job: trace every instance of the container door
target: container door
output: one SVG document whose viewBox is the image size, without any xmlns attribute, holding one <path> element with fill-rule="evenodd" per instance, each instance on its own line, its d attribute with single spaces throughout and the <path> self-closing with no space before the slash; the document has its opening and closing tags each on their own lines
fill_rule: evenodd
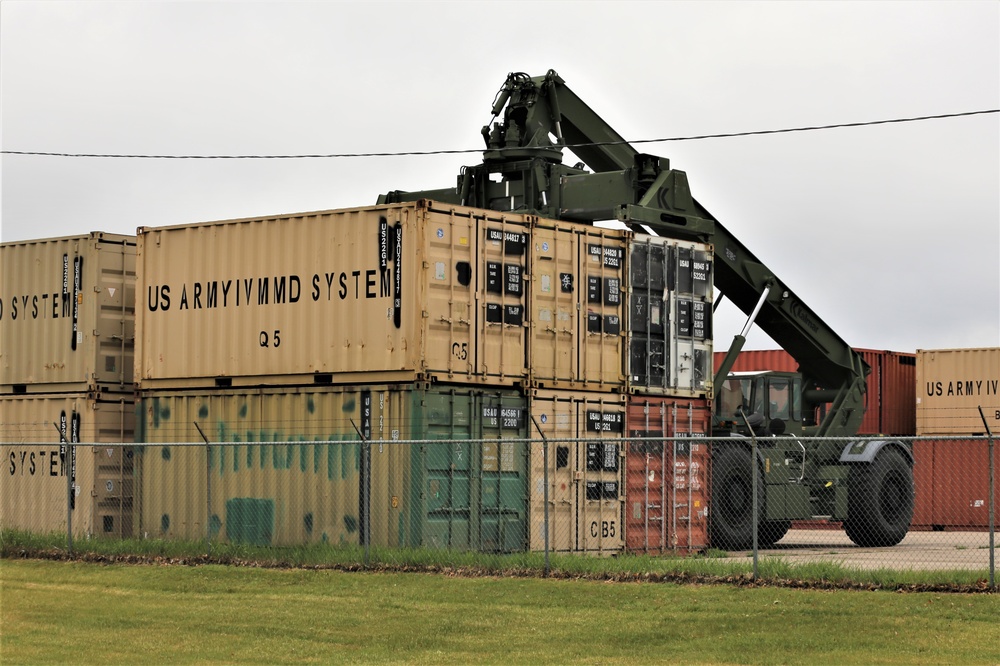
<svg viewBox="0 0 1000 666">
<path fill-rule="evenodd" d="M 529 239 L 527 226 L 505 220 L 483 219 L 479 221 L 479 292 L 481 300 L 479 312 L 479 341 L 477 347 L 477 363 L 484 375 L 502 383 L 518 381 L 526 377 L 527 361 L 526 330 L 527 321 L 526 306 L 526 256 Z"/>
<path fill-rule="evenodd" d="M 669 532 L 671 548 L 687 552 L 704 549 L 708 544 L 708 537 L 709 449 L 703 432 L 687 432 L 677 431 L 672 444 L 673 479 L 670 502 L 671 511 Z"/>
<path fill-rule="evenodd" d="M 666 410 L 664 405 L 635 400 L 629 406 L 628 437 L 638 439 L 630 440 L 626 457 L 626 547 L 633 552 L 654 553 L 661 552 L 667 548 L 667 480 L 672 477 L 666 445 L 662 438 L 666 436 Z"/>
<path fill-rule="evenodd" d="M 535 226 L 532 232 L 531 329 L 530 364 L 533 383 L 539 387 L 552 387 L 577 380 L 579 372 L 580 325 L 578 312 L 581 290 L 587 287 L 580 284 L 578 234 L 570 231 Z"/>
<path fill-rule="evenodd" d="M 578 483 L 576 476 L 578 466 L 577 445 L 570 440 L 576 436 L 575 406 L 571 399 L 560 400 L 532 397 L 530 405 L 530 415 L 536 420 L 544 438 L 562 440 L 534 447 L 531 452 L 531 524 L 530 549 L 536 551 L 544 551 L 546 542 L 546 511 L 548 527 L 548 549 L 557 552 L 570 552 L 577 549 L 578 532 L 576 487 Z M 546 505 L 546 478 L 548 487 L 548 501 Z"/>
<path fill-rule="evenodd" d="M 623 333 L 624 243 L 620 236 L 599 233 L 595 230 L 588 233 L 582 241 L 581 276 L 585 279 L 586 299 L 581 308 L 581 329 L 584 333 L 580 353 L 580 380 L 607 391 L 619 388 L 623 382 Z"/>
<path fill-rule="evenodd" d="M 673 288 L 673 264 L 674 254 L 671 247 L 650 237 L 639 236 L 630 245 L 629 331 L 630 337 L 628 356 L 629 381 L 632 385 L 644 388 L 664 389 L 669 386 L 671 357 L 670 334 L 670 301 L 667 297 L 669 288 Z"/>
<path fill-rule="evenodd" d="M 485 370 L 478 366 L 474 338 L 474 305 L 476 301 L 474 272 L 476 268 L 475 251 L 475 221 L 467 215 L 449 215 L 435 211 L 427 214 L 422 226 L 427 246 L 426 268 L 422 271 L 417 264 L 406 275 L 423 275 L 427 281 L 426 303 L 414 306 L 426 311 L 427 338 L 424 344 L 424 363 L 428 369 L 437 372 L 445 372 L 453 379 L 472 378 Z M 417 262 L 421 259 L 415 256 L 395 258 L 398 274 L 400 262 Z"/>
<path fill-rule="evenodd" d="M 584 400 L 577 404 L 578 435 L 581 439 L 577 449 L 580 480 L 577 497 L 578 549 L 585 552 L 618 552 L 624 547 L 624 527 L 622 509 L 624 470 L 624 453 L 621 442 L 625 431 L 624 405 L 615 400 Z"/>
<path fill-rule="evenodd" d="M 419 545 L 432 548 L 469 549 L 472 542 L 471 509 L 473 493 L 478 491 L 478 481 L 473 473 L 472 446 L 466 442 L 441 442 L 436 440 L 469 440 L 472 407 L 470 395 L 450 392 L 427 392 L 425 398 L 426 443 L 420 444 L 425 507 Z"/>
<path fill-rule="evenodd" d="M 476 437 L 486 440 L 480 450 L 481 469 L 479 503 L 479 524 L 477 549 L 483 552 L 515 552 L 527 549 L 528 488 L 527 484 L 528 444 L 524 442 L 513 442 L 504 440 L 527 438 L 527 414 L 524 398 L 518 395 L 488 394 L 481 396 L 480 409 L 476 412 L 482 415 L 480 430 Z"/>
<path fill-rule="evenodd" d="M 673 386 L 694 393 L 705 393 L 711 380 L 712 350 L 711 310 L 712 270 L 711 253 L 698 247 L 687 247 L 682 245 L 677 248 L 677 292 L 675 316 L 677 327 Z"/>
</svg>

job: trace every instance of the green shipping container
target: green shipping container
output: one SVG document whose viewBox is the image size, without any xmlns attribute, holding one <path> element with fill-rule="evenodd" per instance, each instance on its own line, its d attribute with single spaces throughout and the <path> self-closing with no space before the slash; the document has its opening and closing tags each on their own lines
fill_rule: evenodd
<svg viewBox="0 0 1000 666">
<path fill-rule="evenodd" d="M 136 467 L 140 492 L 136 505 L 139 534 L 149 538 L 212 539 L 261 545 L 294 545 L 318 542 L 375 546 L 447 548 L 491 552 L 527 550 L 528 488 L 528 444 L 516 441 L 527 437 L 525 400 L 517 391 L 409 384 L 333 387 L 144 391 L 139 396 L 136 442 L 142 444 Z M 362 473 L 366 463 L 362 435 L 368 443 L 370 474 Z M 367 520 L 362 500 L 366 487 L 370 496 Z"/>
</svg>

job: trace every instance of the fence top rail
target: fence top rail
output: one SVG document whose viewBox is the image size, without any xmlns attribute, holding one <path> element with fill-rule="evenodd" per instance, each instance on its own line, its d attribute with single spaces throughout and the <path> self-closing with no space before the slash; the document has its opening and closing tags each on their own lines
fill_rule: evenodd
<svg viewBox="0 0 1000 666">
<path fill-rule="evenodd" d="M 732 442 L 737 439 L 749 441 L 749 438 L 711 437 L 698 434 L 684 434 L 666 437 L 652 436 L 520 438 L 495 437 L 471 439 L 371 439 L 366 442 L 371 445 L 409 445 L 433 443 L 438 444 L 481 444 L 494 442 L 533 444 L 593 443 L 620 444 L 647 442 L 695 442 L 711 444 Z M 79 442 L 71 443 L 49 442 L 0 442 L 3 447 L 65 445 L 103 448 L 140 447 L 181 447 L 288 446 L 350 444 L 364 443 L 362 439 L 356 437 L 344 439 L 283 440 L 279 441 L 209 441 L 135 442 Z M 871 441 L 891 440 L 911 444 L 917 442 L 989 442 L 991 438 L 985 435 L 971 436 L 916 436 L 796 437 L 798 441 L 805 443 Z M 768 437 L 759 437 L 758 441 L 772 439 Z"/>
</svg>

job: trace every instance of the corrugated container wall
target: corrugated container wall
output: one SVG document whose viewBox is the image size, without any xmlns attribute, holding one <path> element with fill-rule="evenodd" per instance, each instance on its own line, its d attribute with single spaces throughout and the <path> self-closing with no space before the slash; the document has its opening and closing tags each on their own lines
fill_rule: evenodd
<svg viewBox="0 0 1000 666">
<path fill-rule="evenodd" d="M 962 436 L 985 434 L 986 430 L 979 412 L 980 407 L 993 434 L 1000 432 L 1000 348 L 969 348 L 965 349 L 916 350 L 916 435 L 945 435 Z"/>
<path fill-rule="evenodd" d="M 932 451 L 930 469 L 931 481 L 926 490 L 930 498 L 919 504 L 930 505 L 930 525 L 935 529 L 988 529 L 990 522 L 990 487 L 989 442 L 981 439 L 926 439 L 915 442 L 914 451 L 924 451 L 924 462 L 928 458 L 926 451 Z M 994 450 L 993 461 L 993 479 L 1000 479 L 1000 456 Z M 993 515 L 1000 518 L 1000 493 L 994 493 Z"/>
<path fill-rule="evenodd" d="M 575 552 L 607 555 L 619 552 L 624 548 L 624 450 L 621 444 L 625 429 L 625 395 L 549 390 L 532 390 L 528 399 L 528 406 L 533 425 L 532 436 L 549 439 L 547 467 L 543 447 L 536 446 L 531 449 L 531 489 L 530 546 L 532 550 L 543 550 L 545 546 L 546 477 L 548 481 L 548 548 L 556 552 Z"/>
<path fill-rule="evenodd" d="M 628 247 L 629 280 L 628 287 L 629 310 L 628 314 L 627 371 L 630 391 L 637 393 L 683 395 L 704 397 L 711 393 L 712 335 L 712 245 L 638 234 L 630 240 Z"/>
<path fill-rule="evenodd" d="M 935 493 L 933 473 L 934 467 L 934 442 L 927 440 L 915 440 L 911 445 L 914 461 L 913 467 L 914 487 L 914 509 L 911 521 L 911 529 L 930 529 L 933 525 L 933 498 Z"/>
<path fill-rule="evenodd" d="M 511 386 L 527 381 L 526 262 L 531 217 L 420 202 L 416 203 L 139 230 L 136 381 L 141 388 L 430 380 Z"/>
<path fill-rule="evenodd" d="M 537 388 L 579 388 L 598 391 L 623 391 L 623 309 L 625 234 L 619 231 L 542 219 L 537 221 L 532 230 L 530 311 L 531 319 L 530 363 L 533 386 Z"/>
<path fill-rule="evenodd" d="M 880 350 L 855 349 L 871 367 L 865 397 L 866 412 L 858 432 L 859 435 L 882 435 L 913 436 L 916 432 L 915 406 L 912 397 L 915 384 L 915 354 Z M 764 371 L 797 372 L 798 364 L 785 350 L 748 350 L 740 353 L 733 368 L 733 372 L 752 371 Z M 725 352 L 716 352 L 713 369 L 718 369 L 725 357 Z"/>
<path fill-rule="evenodd" d="M 62 394 L 35 394 L 0 397 L 0 459 L 3 465 L 0 480 L 0 527 L 26 530 L 37 533 L 65 532 L 67 527 L 68 472 L 73 469 L 72 460 L 68 468 L 61 439 L 88 444 L 75 447 L 75 477 L 73 481 L 72 526 L 76 536 L 132 536 L 133 482 L 132 446 L 99 446 L 103 444 L 129 444 L 133 441 L 134 409 L 132 395 L 103 394 L 98 400 L 90 393 Z"/>
<path fill-rule="evenodd" d="M 141 393 L 139 440 L 147 443 L 138 459 L 141 487 L 140 532 L 143 536 L 190 539 L 211 537 L 232 542 L 290 545 L 317 542 L 359 544 L 365 524 L 371 524 L 370 544 L 375 546 L 448 548 L 494 552 L 524 551 L 527 547 L 528 501 L 528 444 L 503 440 L 526 438 L 525 398 L 512 390 L 416 385 L 370 385 L 362 386 L 184 391 L 145 391 Z M 363 457 L 359 431 L 370 442 L 370 521 L 364 521 L 362 501 Z M 196 422 L 213 446 L 169 447 L 155 444 L 202 441 Z M 484 444 L 440 441 L 486 439 Z M 416 444 L 395 442 L 412 439 L 427 440 Z M 250 446 L 239 442 L 275 442 Z"/>
<path fill-rule="evenodd" d="M 629 442 L 626 458 L 626 547 L 629 551 L 643 553 L 659 553 L 670 552 L 687 553 L 705 549 L 709 545 L 708 524 L 711 456 L 708 443 L 704 439 L 710 431 L 712 413 L 709 400 L 629 396 L 626 423 Z"/>
<path fill-rule="evenodd" d="M 0 244 L 0 393 L 11 394 L 84 391 L 101 386 L 120 391 L 133 385 L 133 371 L 136 238 L 95 232 L 85 236 L 24 241 Z"/>
</svg>

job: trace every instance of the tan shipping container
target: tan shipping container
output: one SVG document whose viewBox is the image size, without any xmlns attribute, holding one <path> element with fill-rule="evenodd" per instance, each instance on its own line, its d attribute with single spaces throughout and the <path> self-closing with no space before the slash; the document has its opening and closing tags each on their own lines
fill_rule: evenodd
<svg viewBox="0 0 1000 666">
<path fill-rule="evenodd" d="M 628 312 L 626 361 L 629 390 L 634 393 L 706 398 L 712 393 L 712 344 L 713 250 L 712 245 L 639 234 L 628 242 Z"/>
<path fill-rule="evenodd" d="M 119 391 L 131 388 L 133 379 L 136 238 L 128 236 L 94 232 L 83 236 L 0 243 L 0 394 L 10 394 L 85 391 L 103 385 Z"/>
<path fill-rule="evenodd" d="M 103 394 L 98 400 L 90 393 L 36 394 L 0 397 L 0 460 L 3 466 L 0 478 L 0 526 L 40 533 L 67 532 L 68 467 L 62 440 L 81 443 L 75 447 L 75 478 L 73 482 L 72 531 L 76 536 L 107 536 L 126 537 L 132 535 L 133 483 L 132 446 L 121 446 L 132 442 L 135 413 L 132 395 Z"/>
<path fill-rule="evenodd" d="M 530 304 L 531 322 L 530 347 L 531 379 L 535 388 L 575 388 L 598 391 L 624 391 L 623 357 L 624 349 L 623 309 L 625 232 L 540 218 L 532 228 L 530 267 Z"/>
<path fill-rule="evenodd" d="M 1000 432 L 1000 348 L 970 348 L 966 349 L 916 350 L 916 436 L 939 435 L 965 436 L 985 434 L 986 430 L 979 411 L 980 407 L 993 434 Z"/>
<path fill-rule="evenodd" d="M 429 380 L 514 386 L 527 380 L 526 258 L 531 217 L 423 202 L 138 230 L 137 381 L 141 388 L 247 385 Z"/>
<path fill-rule="evenodd" d="M 141 498 L 139 532 L 143 537 L 196 540 L 206 538 L 263 545 L 294 545 L 310 543 L 361 544 L 365 523 L 360 495 L 364 480 L 361 435 L 370 441 L 370 542 L 371 546 L 441 548 L 495 552 L 527 550 L 528 490 L 525 398 L 516 390 L 461 386 L 407 384 L 293 388 L 255 388 L 141 392 L 139 440 L 145 443 L 138 458 Z M 201 444 L 203 434 L 213 445 Z"/>
<path fill-rule="evenodd" d="M 530 550 L 540 551 L 545 548 L 546 477 L 548 481 L 548 548 L 554 552 L 571 552 L 609 555 L 621 552 L 624 546 L 625 451 L 622 443 L 625 432 L 625 396 L 620 394 L 545 390 L 531 390 L 528 399 L 529 413 L 533 421 L 531 435 L 535 438 L 543 435 L 548 441 L 548 464 L 546 468 L 544 447 L 534 446 L 531 451 Z"/>
</svg>

